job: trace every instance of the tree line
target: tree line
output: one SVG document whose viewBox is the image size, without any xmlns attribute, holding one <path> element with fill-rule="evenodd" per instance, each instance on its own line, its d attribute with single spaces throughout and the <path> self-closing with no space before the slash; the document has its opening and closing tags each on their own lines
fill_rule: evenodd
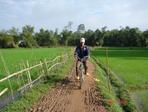
<svg viewBox="0 0 148 112">
<path fill-rule="evenodd" d="M 116 29 L 108 30 L 107 27 L 104 27 L 100 29 L 96 29 L 95 31 L 91 30 L 90 29 L 86 31 L 85 29 L 85 25 L 84 24 L 80 24 L 75 32 L 71 30 L 72 23 L 70 21 L 67 26 L 65 26 L 63 30 L 60 32 L 59 33 L 57 28 L 55 31 L 41 28 L 38 32 L 35 32 L 34 27 L 29 25 L 22 27 L 22 31 L 20 33 L 19 30 L 17 28 L 13 27 L 11 29 L 7 30 L 1 30 L 0 33 L 0 48 L 10 48 L 25 47 L 29 48 L 36 47 L 40 47 L 47 46 L 45 47 L 60 46 L 74 46 L 78 44 L 81 37 L 84 37 L 86 40 L 86 44 L 90 46 L 102 46 L 121 47 L 147 47 L 148 45 L 148 30 L 142 31 L 138 28 L 131 28 L 127 26 L 128 27 L 120 27 L 120 29 Z"/>
</svg>

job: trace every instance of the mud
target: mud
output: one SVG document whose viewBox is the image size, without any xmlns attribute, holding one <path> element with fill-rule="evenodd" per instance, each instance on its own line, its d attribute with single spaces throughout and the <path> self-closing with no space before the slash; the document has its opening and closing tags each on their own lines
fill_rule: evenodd
<svg viewBox="0 0 148 112">
<path fill-rule="evenodd" d="M 101 103 L 102 98 L 99 92 L 99 91 L 96 90 L 96 87 L 93 73 L 95 68 L 94 69 L 94 65 L 90 62 L 88 62 L 88 71 L 90 75 L 89 76 L 85 76 L 85 80 L 83 84 L 81 89 L 78 88 L 79 83 L 75 78 L 75 67 L 73 68 L 71 72 L 67 77 L 57 84 L 55 88 L 51 90 L 41 97 L 41 99 L 27 111 L 30 112 L 106 112 L 105 108 L 102 105 L 102 101 Z"/>
</svg>

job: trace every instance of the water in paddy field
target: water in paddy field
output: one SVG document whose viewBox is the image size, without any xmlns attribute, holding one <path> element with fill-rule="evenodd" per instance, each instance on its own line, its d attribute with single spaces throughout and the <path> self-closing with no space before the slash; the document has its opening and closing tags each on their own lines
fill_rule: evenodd
<svg viewBox="0 0 148 112">
<path fill-rule="evenodd" d="M 148 112 L 148 90 L 137 90 L 132 92 L 131 91 L 131 96 L 133 100 L 136 104 L 138 108 L 139 112 Z"/>
</svg>

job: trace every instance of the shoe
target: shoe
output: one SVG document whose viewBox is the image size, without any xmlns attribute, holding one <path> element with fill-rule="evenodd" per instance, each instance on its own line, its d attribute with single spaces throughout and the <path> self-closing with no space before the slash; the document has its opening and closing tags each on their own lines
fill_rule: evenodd
<svg viewBox="0 0 148 112">
<path fill-rule="evenodd" d="M 78 76 L 76 76 L 76 79 L 79 80 L 81 78 Z"/>
<path fill-rule="evenodd" d="M 87 73 L 86 72 L 86 76 L 89 76 L 91 74 Z"/>
</svg>

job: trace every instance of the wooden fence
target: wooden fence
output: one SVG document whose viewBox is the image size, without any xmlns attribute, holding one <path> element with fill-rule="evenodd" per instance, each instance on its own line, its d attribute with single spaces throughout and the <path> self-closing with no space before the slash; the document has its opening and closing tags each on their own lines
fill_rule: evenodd
<svg viewBox="0 0 148 112">
<path fill-rule="evenodd" d="M 66 62 L 68 55 L 66 54 L 64 55 L 58 56 L 52 60 L 48 60 L 45 58 L 39 62 L 38 63 L 38 64 L 31 66 L 30 66 L 28 61 L 27 60 L 26 64 L 25 68 L 24 68 L 21 70 L 11 74 L 1 79 L 0 78 L 0 83 L 4 83 L 2 82 L 7 81 L 9 82 L 9 87 L 4 88 L 0 93 L 0 97 L 5 94 L 9 91 L 11 92 L 11 96 L 13 97 L 13 94 L 14 90 L 12 88 L 12 82 L 11 84 L 10 79 L 14 78 L 24 75 L 28 76 L 27 77 L 27 83 L 17 89 L 18 91 L 22 90 L 28 86 L 29 86 L 30 89 L 32 87 L 34 82 L 41 79 L 43 77 L 47 77 L 50 73 L 51 69 L 56 68 L 54 67 L 58 67 L 58 65 L 61 65 Z M 35 68 L 40 68 L 42 71 L 39 76 L 35 79 L 33 80 L 31 76 L 31 72 L 33 69 L 37 69 Z"/>
</svg>

